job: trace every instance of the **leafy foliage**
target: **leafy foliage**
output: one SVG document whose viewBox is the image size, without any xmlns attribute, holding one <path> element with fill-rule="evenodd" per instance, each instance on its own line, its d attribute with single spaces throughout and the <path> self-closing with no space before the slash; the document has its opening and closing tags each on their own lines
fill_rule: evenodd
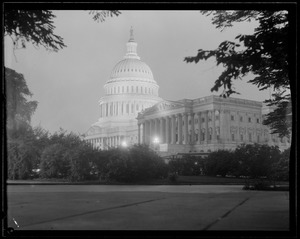
<svg viewBox="0 0 300 239">
<path fill-rule="evenodd" d="M 90 13 L 88 13 L 93 15 L 93 20 L 97 21 L 97 22 L 101 21 L 99 22 L 104 22 L 106 18 L 110 16 L 110 17 L 117 16 L 121 14 L 121 12 L 117 10 L 106 10 L 98 11 L 92 10 L 94 11 L 90 11 Z"/>
<path fill-rule="evenodd" d="M 167 173 L 168 171 L 167 166 L 161 158 L 154 152 L 150 150 L 148 146 L 144 145 L 136 145 L 129 149 L 119 148 L 106 151 L 99 152 L 99 157 L 95 160 L 94 165 L 96 165 L 99 177 L 107 181 L 130 182 L 139 182 L 147 180 L 156 178 L 167 177 Z"/>
<path fill-rule="evenodd" d="M 235 169 L 234 164 L 234 155 L 231 151 L 223 150 L 219 150 L 208 154 L 210 155 L 206 158 L 206 162 L 205 173 L 212 176 L 220 175 L 224 177 L 227 175 L 233 174 L 233 169 Z"/>
<path fill-rule="evenodd" d="M 67 46 L 63 42 L 63 38 L 59 36 L 54 34 L 55 27 L 53 24 L 53 20 L 55 17 L 51 10 L 24 10 L 8 9 L 4 11 L 4 32 L 12 38 L 15 48 L 18 48 L 18 45 L 21 44 L 21 49 L 26 47 L 26 42 L 30 42 L 37 46 L 42 46 L 49 50 L 57 51 Z"/>
<path fill-rule="evenodd" d="M 235 157 L 239 159 L 241 163 L 240 168 L 241 166 L 241 171 L 242 175 L 247 176 L 254 179 L 265 177 L 269 179 L 273 179 L 275 167 L 276 164 L 279 160 L 281 155 L 278 147 L 265 145 L 255 144 L 249 144 L 247 145 L 242 145 L 238 147 L 235 151 Z"/>
<path fill-rule="evenodd" d="M 206 165 L 204 165 L 204 160 L 200 157 L 196 157 L 187 155 L 182 158 L 175 158 L 169 161 L 169 170 L 171 173 L 175 173 L 179 175 L 189 176 L 196 175 L 194 176 L 199 175 L 203 173 L 204 167 L 208 166 Z"/>
<path fill-rule="evenodd" d="M 274 113 L 269 115 L 267 119 L 264 123 L 269 125 L 273 129 L 273 133 L 280 133 L 281 136 L 288 136 L 291 130 L 291 117 L 286 117 L 286 113 L 291 113 L 291 96 L 285 91 L 290 89 L 289 67 L 288 60 L 288 52 L 289 20 L 287 11 L 267 11 L 240 10 L 236 11 L 201 11 L 202 14 L 213 15 L 212 22 L 218 28 L 222 28 L 231 27 L 234 22 L 249 21 L 254 20 L 258 21 L 259 25 L 255 30 L 254 35 L 240 35 L 236 36 L 236 42 L 228 41 L 222 42 L 216 50 L 198 50 L 198 55 L 191 57 L 184 57 L 187 63 L 193 62 L 197 63 L 202 60 L 206 60 L 212 57 L 216 58 L 216 64 L 224 66 L 224 70 L 220 75 L 211 89 L 211 91 L 218 91 L 220 87 L 225 87 L 221 96 L 227 97 L 234 93 L 239 93 L 232 89 L 232 80 L 241 79 L 252 71 L 255 77 L 248 81 L 262 90 L 272 87 L 276 93 L 272 96 L 276 99 L 267 101 L 267 104 L 276 106 Z M 283 110 L 286 105 L 286 111 Z"/>
<path fill-rule="evenodd" d="M 7 127 L 10 132 L 8 133 L 13 133 L 20 128 L 22 124 L 26 127 L 26 125 L 29 126 L 31 118 L 34 112 L 37 107 L 38 101 L 28 101 L 27 98 L 32 96 L 32 94 L 28 88 L 25 80 L 23 75 L 18 73 L 10 68 L 5 68 L 5 77 L 6 99 L 5 97 L 6 103 L 7 123 Z"/>
</svg>

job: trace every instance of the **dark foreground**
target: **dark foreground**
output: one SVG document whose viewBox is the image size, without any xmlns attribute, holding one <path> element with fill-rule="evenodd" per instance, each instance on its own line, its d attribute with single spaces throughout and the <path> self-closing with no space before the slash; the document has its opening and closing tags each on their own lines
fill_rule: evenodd
<svg viewBox="0 0 300 239">
<path fill-rule="evenodd" d="M 8 185 L 7 191 L 8 207 L 8 226 L 18 230 L 203 230 L 216 231 L 220 230 L 241 231 L 289 231 L 289 192 L 255 191 L 244 191 L 240 185 L 236 186 L 224 185 L 215 186 L 211 185 L 194 185 L 190 186 L 182 185 L 139 186 L 85 185 Z"/>
</svg>

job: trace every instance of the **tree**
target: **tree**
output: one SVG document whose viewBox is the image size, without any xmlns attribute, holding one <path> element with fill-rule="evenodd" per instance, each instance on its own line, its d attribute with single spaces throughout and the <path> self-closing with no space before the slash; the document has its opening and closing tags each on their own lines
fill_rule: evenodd
<svg viewBox="0 0 300 239">
<path fill-rule="evenodd" d="M 90 11 L 90 15 L 91 14 L 93 15 L 93 19 L 98 22 L 100 21 L 102 22 L 106 20 L 104 19 L 108 17 L 111 16 L 109 17 L 117 16 L 121 14 L 121 12 L 117 10 L 107 10 L 103 11 Z"/>
<path fill-rule="evenodd" d="M 292 111 L 290 89 L 289 54 L 289 46 L 288 42 L 290 21 L 291 19 L 288 11 L 255 11 L 251 10 L 247 11 L 242 10 L 232 11 L 201 11 L 201 13 L 208 16 L 213 14 L 212 23 L 219 29 L 233 26 L 233 23 L 238 22 L 256 20 L 259 24 L 252 35 L 238 35 L 235 42 L 229 41 L 222 42 L 216 50 L 198 50 L 198 55 L 191 57 L 185 57 L 184 61 L 188 63 L 193 62 L 197 63 L 202 60 L 206 60 L 212 57 L 216 58 L 216 64 L 224 66 L 224 70 L 215 82 L 214 86 L 212 87 L 211 91 L 218 91 L 220 87 L 224 88 L 223 92 L 220 96 L 227 97 L 234 93 L 239 93 L 232 89 L 232 80 L 241 79 L 249 73 L 254 73 L 254 78 L 248 81 L 262 90 L 272 87 L 274 91 L 273 99 L 264 101 L 270 106 L 275 106 L 274 112 L 269 114 L 263 123 L 268 125 L 272 128 L 272 133 L 279 133 L 280 137 L 289 136 L 291 131 L 292 121 L 291 115 Z"/>
<path fill-rule="evenodd" d="M 243 144 L 243 145 L 238 146 L 234 153 L 235 154 L 235 158 L 239 159 L 240 163 L 239 168 L 240 166 L 240 171 L 241 175 L 250 177 L 252 179 L 257 179 L 266 178 L 270 180 L 273 180 L 275 174 L 276 166 L 281 156 L 280 151 L 278 147 L 265 145 L 255 144 L 246 144 L 248 145 Z"/>
<path fill-rule="evenodd" d="M 5 97 L 6 102 L 7 124 L 7 128 L 13 132 L 19 129 L 22 123 L 25 127 L 31 124 L 30 123 L 31 117 L 36 109 L 38 102 L 36 101 L 28 101 L 27 98 L 32 96 L 32 94 L 28 88 L 25 80 L 23 75 L 18 73 L 11 69 L 5 67 L 5 73 L 6 99 Z"/>
<path fill-rule="evenodd" d="M 231 151 L 225 150 L 219 150 L 214 152 L 210 153 L 206 159 L 206 167 L 205 165 L 206 173 L 207 175 L 211 175 L 213 176 L 220 175 L 224 177 L 228 174 L 232 174 L 234 169 L 234 165 L 233 167 L 234 162 L 233 158 L 233 154 Z"/>
<path fill-rule="evenodd" d="M 51 10 L 28 10 L 14 9 L 17 7 L 13 7 L 6 4 L 7 7 L 4 12 L 4 34 L 10 36 L 12 40 L 14 45 L 14 49 L 26 48 L 26 42 L 30 42 L 34 45 L 39 46 L 43 46 L 47 50 L 57 52 L 57 51 L 66 47 L 62 37 L 54 34 L 55 27 L 53 24 L 53 19 L 56 17 Z M 122 12 L 115 10 L 107 10 L 103 11 L 90 11 L 90 14 L 92 14 L 95 21 L 99 21 L 103 22 L 107 17 L 111 16 L 118 16 Z"/>
<path fill-rule="evenodd" d="M 40 173 L 41 177 L 46 178 L 67 178 L 70 174 L 70 168 L 69 157 L 70 159 L 69 153 L 67 148 L 62 145 L 58 144 L 54 144 L 47 146 L 43 152 L 41 158 L 40 169 L 41 169 Z"/>
<path fill-rule="evenodd" d="M 4 10 L 4 29 L 5 35 L 9 35 L 12 39 L 14 44 L 15 49 L 17 49 L 21 42 L 21 48 L 26 48 L 26 42 L 30 42 L 37 46 L 43 46 L 48 50 L 57 51 L 67 46 L 63 42 L 63 38 L 59 36 L 54 34 L 55 27 L 53 24 L 53 20 L 56 16 L 49 10 L 27 10 L 9 9 Z"/>
</svg>

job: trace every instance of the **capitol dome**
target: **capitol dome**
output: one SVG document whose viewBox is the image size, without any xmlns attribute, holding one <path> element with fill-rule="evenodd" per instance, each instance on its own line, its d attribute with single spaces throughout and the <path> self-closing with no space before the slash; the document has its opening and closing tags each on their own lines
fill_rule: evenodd
<svg viewBox="0 0 300 239">
<path fill-rule="evenodd" d="M 130 78 L 138 78 L 138 79 L 143 81 L 156 83 L 153 77 L 152 71 L 148 65 L 142 61 L 138 59 L 127 58 L 116 64 L 116 65 L 112 71 L 110 78 L 107 83 L 110 82 L 117 80 L 121 80 L 129 77 Z"/>
<path fill-rule="evenodd" d="M 152 72 L 149 66 L 141 60 L 137 53 L 137 44 L 133 37 L 133 31 L 131 27 L 130 34 L 130 38 L 126 45 L 127 50 L 124 58 L 115 65 L 108 80 L 106 82 L 104 86 L 105 95 L 99 99 L 100 117 L 96 123 L 95 122 L 87 133 L 87 139 L 97 138 L 100 139 L 101 148 L 103 148 L 120 145 L 121 141 L 125 141 L 130 145 L 138 142 L 138 132 L 137 117 L 139 113 L 159 102 L 163 100 L 158 95 L 159 87 L 153 76 Z"/>
</svg>

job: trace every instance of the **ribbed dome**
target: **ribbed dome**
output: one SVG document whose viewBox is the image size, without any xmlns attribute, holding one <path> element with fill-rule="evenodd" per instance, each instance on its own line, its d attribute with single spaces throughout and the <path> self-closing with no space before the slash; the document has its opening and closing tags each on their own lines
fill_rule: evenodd
<svg viewBox="0 0 300 239">
<path fill-rule="evenodd" d="M 157 84 L 153 77 L 153 76 L 152 72 L 150 68 L 147 64 L 140 60 L 140 58 L 137 54 L 137 44 L 134 40 L 133 35 L 133 31 L 131 28 L 131 33 L 130 38 L 126 45 L 127 45 L 127 51 L 125 57 L 124 55 L 124 59 L 117 63 L 113 69 L 109 80 L 105 83 L 109 83 L 119 81 L 128 80 L 128 77 L 130 80 L 134 80 L 152 83 Z"/>
<path fill-rule="evenodd" d="M 131 77 L 142 78 L 146 80 L 151 81 L 154 83 L 156 83 L 153 78 L 153 75 L 151 70 L 149 66 L 145 63 L 137 59 L 132 59 L 128 58 L 130 59 L 125 59 L 116 64 L 116 66 L 114 67 L 110 77 L 110 80 L 107 82 L 115 80 L 115 78 L 125 78 Z"/>
</svg>

